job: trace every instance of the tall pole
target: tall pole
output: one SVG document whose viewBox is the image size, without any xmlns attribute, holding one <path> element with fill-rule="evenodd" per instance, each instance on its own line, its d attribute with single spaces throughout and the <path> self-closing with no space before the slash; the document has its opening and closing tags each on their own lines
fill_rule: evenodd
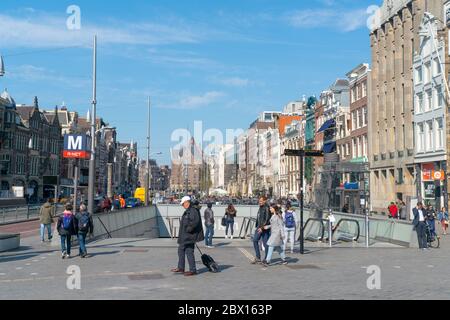
<svg viewBox="0 0 450 320">
<path fill-rule="evenodd" d="M 300 158 L 300 252 L 303 256 L 304 252 L 304 202 L 303 185 L 304 165 L 303 160 L 304 162 L 304 156 L 302 155 L 298 158 Z"/>
<path fill-rule="evenodd" d="M 78 176 L 79 168 L 79 164 L 78 166 L 79 161 L 80 160 L 76 159 L 74 161 L 75 166 L 74 167 L 75 172 L 74 173 L 74 193 L 73 214 L 76 214 L 77 212 L 77 202 L 78 188 L 78 184 L 79 174 Z"/>
<path fill-rule="evenodd" d="M 94 36 L 93 49 L 93 91 L 91 119 L 91 156 L 89 166 L 89 172 L 88 195 L 88 210 L 90 214 L 94 214 L 94 205 L 95 183 L 95 160 L 96 148 L 95 144 L 96 140 L 95 138 L 96 124 L 96 103 L 97 105 L 96 96 L 96 89 L 97 55 L 97 36 Z"/>
<path fill-rule="evenodd" d="M 149 188 L 151 184 L 150 177 L 150 141 L 151 129 L 150 125 L 151 121 L 151 99 L 152 98 L 148 97 L 148 123 L 147 144 L 147 155 L 146 168 L 145 189 L 145 205 L 148 206 L 149 204 Z"/>
</svg>

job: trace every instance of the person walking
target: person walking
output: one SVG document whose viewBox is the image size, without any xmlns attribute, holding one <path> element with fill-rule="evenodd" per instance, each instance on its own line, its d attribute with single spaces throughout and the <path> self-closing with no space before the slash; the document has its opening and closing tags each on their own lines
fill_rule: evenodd
<svg viewBox="0 0 450 320">
<path fill-rule="evenodd" d="M 45 242 L 45 229 L 47 229 L 48 237 L 48 241 L 51 241 L 52 237 L 52 227 L 53 219 L 55 215 L 55 208 L 52 203 L 52 199 L 47 199 L 47 201 L 41 206 L 39 214 L 40 224 L 40 232 L 41 242 Z"/>
<path fill-rule="evenodd" d="M 393 202 L 392 201 L 388 207 L 389 214 L 389 218 L 397 219 L 395 218 L 397 218 L 398 210 L 397 205 Z"/>
<path fill-rule="evenodd" d="M 444 236 L 445 235 L 447 235 L 447 231 L 449 223 L 449 216 L 448 212 L 444 206 L 439 213 L 437 218 L 438 220 L 441 224 Z"/>
<path fill-rule="evenodd" d="M 80 207 L 80 211 L 75 216 L 78 223 L 78 231 L 77 235 L 79 244 L 79 254 L 81 258 L 85 258 L 87 256 L 86 241 L 86 237 L 88 233 L 92 235 L 93 233 L 93 221 L 91 215 L 87 211 L 86 205 L 82 204 Z"/>
<path fill-rule="evenodd" d="M 400 215 L 399 215 L 401 220 L 406 220 L 407 218 L 407 209 L 406 205 L 404 201 L 400 201 L 399 204 L 399 209 Z"/>
<path fill-rule="evenodd" d="M 418 201 L 416 208 L 413 209 L 413 214 L 414 218 L 412 223 L 414 227 L 413 230 L 417 231 L 417 235 L 419 246 L 419 250 L 424 250 L 428 249 L 427 241 L 426 236 L 426 214 L 422 203 Z"/>
<path fill-rule="evenodd" d="M 267 230 L 270 229 L 271 233 L 269 239 L 267 243 L 269 247 L 267 255 L 265 260 L 263 264 L 266 268 L 270 265 L 271 260 L 274 250 L 278 251 L 281 257 L 283 266 L 287 264 L 284 247 L 286 236 L 284 225 L 282 217 L 282 212 L 277 205 L 272 205 L 270 208 L 271 215 L 270 224 L 263 227 Z"/>
<path fill-rule="evenodd" d="M 120 195 L 119 200 L 120 205 L 120 209 L 125 209 L 126 205 L 126 202 L 123 196 L 124 195 Z"/>
<path fill-rule="evenodd" d="M 234 204 L 229 204 L 226 210 L 225 215 L 226 222 L 225 239 L 228 239 L 228 232 L 230 229 L 231 233 L 230 238 L 233 239 L 234 231 L 234 226 L 236 214 L 237 212 L 233 205 Z"/>
<path fill-rule="evenodd" d="M 73 208 L 72 204 L 68 203 L 65 207 L 65 212 L 64 210 L 63 215 L 58 218 L 57 227 L 58 232 L 61 238 L 61 245 L 62 259 L 70 258 L 71 250 L 71 240 L 72 236 L 78 233 L 77 227 L 78 229 L 77 221 L 72 212 Z"/>
<path fill-rule="evenodd" d="M 286 249 L 286 246 L 288 241 L 290 242 L 291 254 L 294 253 L 295 236 L 297 220 L 296 221 L 295 211 L 292 207 L 290 202 L 286 202 L 286 209 L 284 213 L 282 215 L 282 219 L 284 223 L 284 228 L 286 236 L 283 245 L 283 251 L 287 250 Z"/>
<path fill-rule="evenodd" d="M 259 209 L 257 214 L 256 223 L 256 228 L 255 233 L 253 237 L 253 243 L 256 256 L 252 263 L 253 264 L 261 263 L 261 255 L 259 245 L 259 241 L 262 240 L 265 254 L 267 258 L 268 248 L 267 242 L 270 236 L 271 231 L 270 228 L 264 228 L 269 225 L 270 225 L 270 221 L 271 217 L 269 207 L 267 203 L 267 198 L 263 195 L 259 200 Z"/>
<path fill-rule="evenodd" d="M 178 249 L 178 257 L 179 259 L 177 268 L 170 270 L 174 273 L 184 273 L 185 276 L 193 276 L 197 274 L 194 252 L 195 244 L 204 240 L 204 235 L 200 213 L 192 204 L 192 199 L 188 196 L 184 196 L 181 201 L 181 204 L 185 210 L 184 214 L 181 218 L 178 241 L 179 246 Z M 185 273 L 185 259 L 186 255 L 188 260 L 190 271 Z"/>
<path fill-rule="evenodd" d="M 210 201 L 209 203 L 208 201 L 207 208 L 204 213 L 205 227 L 206 230 L 205 235 L 205 243 L 206 247 L 211 248 L 213 248 L 212 240 L 214 235 L 214 223 L 215 225 L 214 217 L 214 213 L 212 209 L 213 205 Z"/>
</svg>

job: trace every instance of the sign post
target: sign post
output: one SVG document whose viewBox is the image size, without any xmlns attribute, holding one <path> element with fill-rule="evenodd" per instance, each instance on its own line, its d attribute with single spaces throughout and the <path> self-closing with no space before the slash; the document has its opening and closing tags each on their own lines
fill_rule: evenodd
<svg viewBox="0 0 450 320">
<path fill-rule="evenodd" d="M 306 150 L 302 149 L 298 150 L 286 149 L 284 155 L 287 156 L 298 156 L 300 159 L 300 200 L 299 198 L 300 206 L 300 252 L 303 256 L 304 252 L 304 192 L 303 188 L 304 174 L 304 157 L 323 157 L 324 155 L 323 151 L 315 150 Z"/>
</svg>

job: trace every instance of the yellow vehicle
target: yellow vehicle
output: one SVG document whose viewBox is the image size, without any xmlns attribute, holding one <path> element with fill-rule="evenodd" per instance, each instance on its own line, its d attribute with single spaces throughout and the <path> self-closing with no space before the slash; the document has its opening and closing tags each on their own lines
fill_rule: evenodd
<svg viewBox="0 0 450 320">
<path fill-rule="evenodd" d="M 135 191 L 134 197 L 139 199 L 143 202 L 141 203 L 145 203 L 145 188 L 137 188 Z"/>
</svg>

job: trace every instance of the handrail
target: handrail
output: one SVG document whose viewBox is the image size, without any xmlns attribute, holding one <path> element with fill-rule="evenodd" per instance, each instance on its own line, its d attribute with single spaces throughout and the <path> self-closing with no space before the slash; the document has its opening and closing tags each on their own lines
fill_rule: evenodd
<svg viewBox="0 0 450 320">
<path fill-rule="evenodd" d="M 249 218 L 248 217 L 244 217 L 243 221 L 240 228 L 239 234 L 239 238 L 244 239 L 245 239 L 245 235 L 244 237 L 242 237 L 242 233 L 244 226 L 246 222 Z"/>
<path fill-rule="evenodd" d="M 303 228 L 303 230 L 306 230 L 306 228 L 308 225 L 310 221 L 314 221 L 321 222 L 320 227 L 321 231 L 319 240 L 322 240 L 324 237 L 325 229 L 323 223 L 324 222 L 328 222 L 328 220 L 327 219 L 313 218 L 309 218 L 306 222 Z M 299 240 L 301 240 L 299 235 L 298 241 Z"/>
<path fill-rule="evenodd" d="M 351 222 L 355 222 L 357 226 L 357 235 L 354 240 L 354 241 L 358 241 L 358 240 L 360 236 L 360 228 L 359 221 L 355 219 L 351 219 L 344 218 L 340 219 L 333 231 L 333 236 L 338 229 L 342 221 Z"/>
<path fill-rule="evenodd" d="M 241 226 L 241 228 L 239 234 L 239 238 L 244 239 L 245 239 L 246 235 L 248 235 L 249 228 L 252 222 L 255 222 L 256 224 L 256 219 L 254 218 L 248 217 L 244 217 L 244 220 Z M 243 237 L 242 235 L 242 231 L 244 227 L 245 224 L 245 232 Z"/>
<path fill-rule="evenodd" d="M 108 238 L 112 238 L 111 234 L 110 233 L 102 221 L 99 217 L 100 216 L 96 216 L 96 217 L 100 222 L 103 227 L 106 231 L 108 236 Z"/>
</svg>

